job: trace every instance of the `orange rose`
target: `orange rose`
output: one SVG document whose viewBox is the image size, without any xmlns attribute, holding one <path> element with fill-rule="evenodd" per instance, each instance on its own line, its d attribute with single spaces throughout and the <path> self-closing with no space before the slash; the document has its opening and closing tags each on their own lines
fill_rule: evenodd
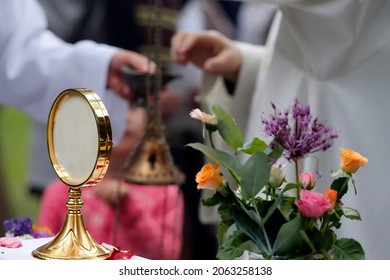
<svg viewBox="0 0 390 280">
<path fill-rule="evenodd" d="M 358 153 L 352 150 L 340 149 L 341 150 L 340 155 L 340 166 L 342 170 L 348 173 L 354 173 L 361 167 L 365 165 L 368 161 L 369 160 Z"/>
<path fill-rule="evenodd" d="M 328 209 L 328 211 L 333 210 L 334 207 L 337 199 L 337 191 L 329 188 L 326 188 L 324 193 L 323 198 L 329 202 L 331 206 Z"/>
<path fill-rule="evenodd" d="M 220 165 L 207 163 L 202 168 L 196 175 L 196 179 L 195 179 L 198 184 L 197 189 L 206 189 L 217 190 L 221 185 L 223 181 L 223 178 L 220 172 L 220 170 L 219 166 Z"/>
</svg>

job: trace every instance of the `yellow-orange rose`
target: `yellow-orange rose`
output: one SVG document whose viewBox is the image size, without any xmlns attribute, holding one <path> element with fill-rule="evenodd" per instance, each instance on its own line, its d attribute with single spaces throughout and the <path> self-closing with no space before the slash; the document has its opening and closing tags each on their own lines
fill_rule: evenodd
<svg viewBox="0 0 390 280">
<path fill-rule="evenodd" d="M 326 188 L 324 193 L 323 198 L 329 202 L 330 204 L 330 208 L 329 206 L 328 211 L 333 210 L 334 207 L 337 199 L 337 191 L 329 188 Z"/>
<path fill-rule="evenodd" d="M 365 165 L 368 161 L 368 159 L 364 157 L 360 154 L 352 150 L 340 149 L 341 150 L 340 155 L 340 166 L 342 170 L 348 173 L 354 173 L 361 167 Z"/>
<path fill-rule="evenodd" d="M 197 189 L 206 189 L 217 190 L 221 185 L 223 181 L 223 178 L 220 172 L 220 170 L 219 165 L 215 164 L 207 163 L 202 168 L 196 175 L 196 179 L 195 179 L 198 184 Z"/>
</svg>

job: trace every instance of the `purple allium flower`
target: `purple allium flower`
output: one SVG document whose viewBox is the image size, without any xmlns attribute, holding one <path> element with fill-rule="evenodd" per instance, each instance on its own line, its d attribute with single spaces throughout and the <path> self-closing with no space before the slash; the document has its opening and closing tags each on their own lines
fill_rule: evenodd
<svg viewBox="0 0 390 280">
<path fill-rule="evenodd" d="M 23 218 L 13 218 L 4 221 L 4 227 L 5 231 L 11 233 L 15 236 L 19 236 L 21 235 L 28 234 L 32 235 L 33 232 L 32 227 L 32 218 L 28 216 L 27 216 Z"/>
<path fill-rule="evenodd" d="M 317 151 L 325 151 L 332 146 L 334 140 L 338 138 L 339 134 L 322 122 L 315 118 L 311 115 L 309 106 L 303 106 L 296 100 L 288 109 L 283 112 L 279 111 L 273 103 L 271 103 L 274 113 L 268 118 L 262 118 L 262 124 L 266 135 L 273 137 L 275 142 L 279 143 L 284 149 L 284 153 L 287 160 L 297 160 Z"/>
</svg>

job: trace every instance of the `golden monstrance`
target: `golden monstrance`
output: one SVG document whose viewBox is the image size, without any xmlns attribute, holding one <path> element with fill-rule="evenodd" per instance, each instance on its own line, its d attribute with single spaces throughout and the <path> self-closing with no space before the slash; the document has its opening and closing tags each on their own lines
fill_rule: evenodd
<svg viewBox="0 0 390 280">
<path fill-rule="evenodd" d="M 33 256 L 42 259 L 80 260 L 89 259 L 104 259 L 110 256 L 110 251 L 94 240 L 85 227 L 81 211 L 83 203 L 81 197 L 82 188 L 94 186 L 102 180 L 108 167 L 112 149 L 112 135 L 110 121 L 106 108 L 97 94 L 89 89 L 68 89 L 61 92 L 53 104 L 49 115 L 47 129 L 47 141 L 50 159 L 56 173 L 63 183 L 69 186 L 67 205 L 68 209 L 63 227 L 53 240 L 33 251 Z"/>
</svg>

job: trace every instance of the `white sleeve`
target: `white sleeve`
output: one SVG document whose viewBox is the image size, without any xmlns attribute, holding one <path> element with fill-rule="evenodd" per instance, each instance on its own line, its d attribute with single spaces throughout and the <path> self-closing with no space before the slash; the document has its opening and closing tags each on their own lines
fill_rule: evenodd
<svg viewBox="0 0 390 280">
<path fill-rule="evenodd" d="M 60 92 L 68 88 L 89 88 L 98 94 L 106 106 L 111 119 L 116 121 L 112 123 L 113 133 L 117 135 L 114 140 L 118 141 L 123 132 L 127 107 L 127 103 L 111 92 L 107 91 L 106 87 L 108 67 L 116 48 L 88 41 L 84 41 L 73 45 L 66 43 L 47 30 L 47 22 L 43 10 L 35 0 L 0 0 L 0 103 L 15 107 L 25 112 L 37 121 L 46 122 L 52 103 Z"/>
</svg>

